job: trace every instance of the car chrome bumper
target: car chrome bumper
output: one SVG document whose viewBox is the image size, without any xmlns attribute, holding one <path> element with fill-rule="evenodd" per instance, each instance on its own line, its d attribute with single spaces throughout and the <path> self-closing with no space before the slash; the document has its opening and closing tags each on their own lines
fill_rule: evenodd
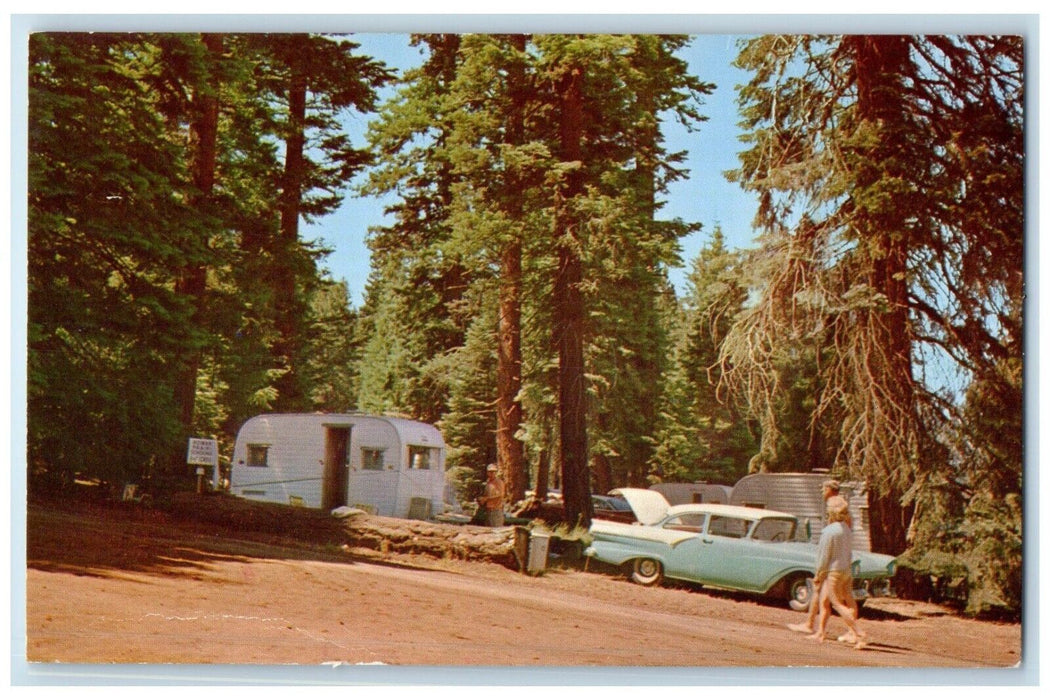
<svg viewBox="0 0 1050 700">
<path fill-rule="evenodd" d="M 892 597 L 895 595 L 892 589 L 891 581 L 888 579 L 866 579 L 855 581 L 853 593 L 853 597 L 857 600 L 861 600 L 876 597 Z"/>
</svg>

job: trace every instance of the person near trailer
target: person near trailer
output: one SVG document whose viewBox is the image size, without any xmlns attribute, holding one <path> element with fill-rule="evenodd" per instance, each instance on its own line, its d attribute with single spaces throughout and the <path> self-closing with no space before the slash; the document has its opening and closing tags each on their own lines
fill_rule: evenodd
<svg viewBox="0 0 1050 700">
<path fill-rule="evenodd" d="M 504 510 L 503 505 L 505 494 L 505 487 L 503 482 L 499 477 L 497 465 L 491 463 L 487 468 L 487 479 L 482 496 L 479 500 L 479 504 L 484 511 L 484 523 L 492 527 L 502 527 L 504 523 Z"/>
<path fill-rule="evenodd" d="M 837 497 L 841 498 L 848 504 L 848 500 L 842 495 L 840 482 L 834 479 L 830 479 L 823 482 L 822 487 L 822 495 L 826 507 L 831 498 Z M 853 525 L 852 518 L 847 506 L 845 522 L 852 531 Z M 826 512 L 825 519 L 829 518 Z"/>
<path fill-rule="evenodd" d="M 850 519 L 847 501 L 838 495 L 827 500 L 828 524 L 822 532 L 819 542 L 814 587 L 820 591 L 814 606 L 818 611 L 817 629 L 808 636 L 813 640 L 824 641 L 828 619 L 832 609 L 841 616 L 848 629 L 847 634 L 839 637 L 840 641 L 849 641 L 859 650 L 867 645 L 867 636 L 858 626 L 856 602 L 853 598 L 852 557 Z"/>
<path fill-rule="evenodd" d="M 820 612 L 818 602 L 821 598 L 821 587 L 814 581 L 813 589 L 806 622 L 789 624 L 788 629 L 809 635 L 814 634 L 817 617 Z M 848 504 L 845 510 L 845 523 L 852 533 L 853 526 L 852 517 L 849 512 L 848 503 L 841 494 L 841 486 L 839 481 L 832 479 L 822 482 L 822 495 L 825 505 L 825 527 L 830 520 L 827 509 L 828 504 L 832 498 L 839 498 Z M 859 618 L 859 609 L 854 601 L 853 605 L 854 611 L 854 618 Z M 841 641 L 853 641 L 848 634 L 842 636 Z M 849 600 L 853 600 L 851 594 Z"/>
</svg>

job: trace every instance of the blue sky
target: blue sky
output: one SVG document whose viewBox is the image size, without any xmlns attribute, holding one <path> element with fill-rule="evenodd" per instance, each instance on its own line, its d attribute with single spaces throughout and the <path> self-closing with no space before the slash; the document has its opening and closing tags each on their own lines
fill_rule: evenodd
<svg viewBox="0 0 1050 700">
<path fill-rule="evenodd" d="M 740 149 L 735 86 L 746 80 L 746 75 L 729 65 L 737 55 L 736 36 L 726 34 L 698 35 L 680 55 L 688 61 L 691 72 L 702 80 L 716 84 L 716 90 L 706 98 L 701 110 L 708 118 L 698 132 L 688 133 L 676 123 L 669 123 L 665 132 L 668 150 L 688 152 L 689 179 L 674 183 L 666 198 L 663 216 L 702 224 L 702 230 L 682 240 L 683 267 L 671 271 L 671 280 L 681 292 L 691 262 L 715 226 L 721 226 L 729 247 L 748 247 L 752 239 L 751 223 L 755 212 L 755 199 L 724 178 L 724 172 L 737 166 L 737 153 Z M 361 307 L 369 269 L 369 255 L 365 240 L 369 227 L 384 223 L 383 203 L 375 199 L 349 196 L 339 211 L 303 228 L 302 235 L 308 239 L 322 239 L 333 251 L 324 264 L 334 278 L 346 280 L 354 306 Z M 418 49 L 409 46 L 407 34 L 361 33 L 352 38 L 361 45 L 360 53 L 373 56 L 399 71 L 417 64 L 423 59 Z M 362 146 L 369 116 L 354 113 L 345 121 L 355 143 Z"/>
</svg>

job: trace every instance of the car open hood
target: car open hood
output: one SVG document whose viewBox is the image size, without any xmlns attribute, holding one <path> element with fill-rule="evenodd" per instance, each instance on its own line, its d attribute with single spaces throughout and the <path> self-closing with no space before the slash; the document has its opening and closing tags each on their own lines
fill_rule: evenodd
<svg viewBox="0 0 1050 700">
<path fill-rule="evenodd" d="M 629 504 L 639 523 L 646 525 L 651 525 L 657 523 L 666 516 L 670 505 L 666 498 L 658 492 L 653 490 L 634 488 L 621 488 L 610 491 L 610 495 L 618 495 L 623 497 Z"/>
</svg>

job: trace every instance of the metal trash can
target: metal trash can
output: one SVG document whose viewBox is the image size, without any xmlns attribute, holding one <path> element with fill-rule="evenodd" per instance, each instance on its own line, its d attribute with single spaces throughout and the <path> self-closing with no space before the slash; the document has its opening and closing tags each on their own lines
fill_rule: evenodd
<svg viewBox="0 0 1050 700">
<path fill-rule="evenodd" d="M 408 519 L 415 520 L 429 520 L 431 515 L 431 503 L 429 499 L 420 497 L 414 497 L 410 499 L 410 505 L 408 515 Z"/>
<path fill-rule="evenodd" d="M 528 552 L 526 572 L 531 575 L 542 573 L 546 568 L 547 564 L 550 536 L 548 533 L 544 533 L 533 531 L 530 535 L 528 543 Z"/>
</svg>

